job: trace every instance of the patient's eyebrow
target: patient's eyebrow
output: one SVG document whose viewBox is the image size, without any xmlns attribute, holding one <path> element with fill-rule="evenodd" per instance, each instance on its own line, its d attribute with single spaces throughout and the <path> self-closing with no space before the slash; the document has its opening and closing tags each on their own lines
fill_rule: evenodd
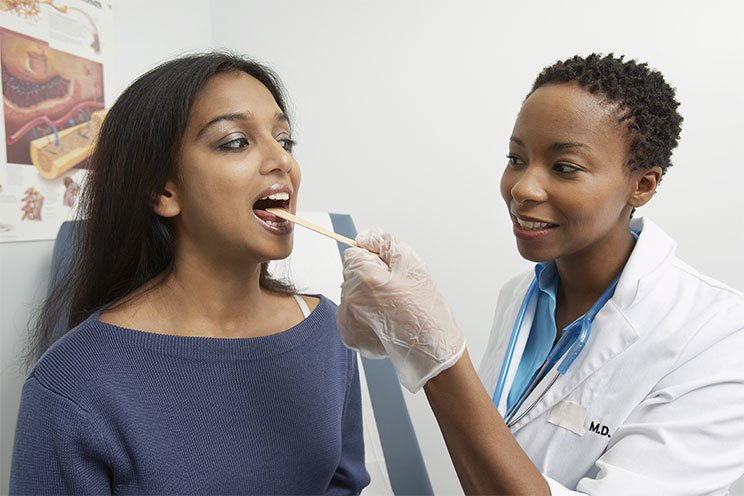
<svg viewBox="0 0 744 496">
<path fill-rule="evenodd" d="M 210 127 L 221 121 L 239 122 L 243 122 L 247 121 L 253 117 L 250 112 L 237 112 L 233 113 L 223 114 L 215 117 L 205 124 L 197 134 L 197 139 L 203 135 L 209 127 Z"/>
<path fill-rule="evenodd" d="M 284 113 L 282 112 L 278 112 L 275 116 L 275 120 L 279 122 L 290 123 L 288 116 Z"/>
<path fill-rule="evenodd" d="M 244 112 L 239 112 L 224 114 L 215 117 L 205 124 L 201 129 L 197 135 L 197 139 L 203 135 L 209 127 L 210 127 L 221 121 L 240 122 L 245 122 L 250 120 L 254 117 L 252 113 L 248 111 Z M 275 121 L 289 124 L 289 118 L 284 112 L 277 112 L 275 115 Z"/>
</svg>

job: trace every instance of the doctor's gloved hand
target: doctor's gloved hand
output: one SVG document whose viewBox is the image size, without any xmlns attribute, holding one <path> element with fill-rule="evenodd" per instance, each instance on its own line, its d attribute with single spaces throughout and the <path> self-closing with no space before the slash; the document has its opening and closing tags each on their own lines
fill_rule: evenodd
<svg viewBox="0 0 744 496">
<path fill-rule="evenodd" d="M 347 347 L 357 350 L 367 358 L 379 358 L 389 356 L 396 370 L 400 383 L 414 394 L 431 378 L 455 364 L 465 350 L 465 338 L 436 288 L 422 260 L 406 245 L 385 232 L 374 230 L 360 233 L 355 240 L 361 248 L 347 248 L 344 254 L 343 284 L 337 322 L 342 340 Z"/>
</svg>

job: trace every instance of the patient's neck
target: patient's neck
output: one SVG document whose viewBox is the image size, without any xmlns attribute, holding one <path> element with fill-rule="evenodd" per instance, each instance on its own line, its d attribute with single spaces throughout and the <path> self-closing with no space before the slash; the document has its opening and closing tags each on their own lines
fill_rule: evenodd
<svg viewBox="0 0 744 496">
<path fill-rule="evenodd" d="M 251 337 L 279 332 L 296 324 L 302 318 L 295 301 L 288 302 L 287 296 L 270 292 L 260 287 L 261 262 L 245 260 L 238 262 L 207 257 L 183 257 L 177 256 L 172 268 L 155 278 L 100 317 L 103 321 L 132 328 L 153 332 L 181 335 L 232 338 Z"/>
</svg>

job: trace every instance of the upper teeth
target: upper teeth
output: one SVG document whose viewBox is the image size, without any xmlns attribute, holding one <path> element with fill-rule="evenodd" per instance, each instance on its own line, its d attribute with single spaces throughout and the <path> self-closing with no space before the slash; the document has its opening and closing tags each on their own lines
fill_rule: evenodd
<svg viewBox="0 0 744 496">
<path fill-rule="evenodd" d="M 284 201 L 289 200 L 289 194 L 285 192 L 283 193 L 275 193 L 270 195 L 266 197 L 261 198 L 261 200 L 267 200 L 265 199 L 273 200 L 277 200 Z"/>
<path fill-rule="evenodd" d="M 550 226 L 548 223 L 528 221 L 520 219 L 517 219 L 518 223 L 519 223 L 520 227 L 527 229 L 533 230 L 537 230 L 544 229 Z"/>
</svg>

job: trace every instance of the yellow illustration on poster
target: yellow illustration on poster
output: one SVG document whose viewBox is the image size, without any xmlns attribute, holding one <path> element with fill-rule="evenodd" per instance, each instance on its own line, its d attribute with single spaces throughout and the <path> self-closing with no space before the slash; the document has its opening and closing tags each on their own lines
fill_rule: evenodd
<svg viewBox="0 0 744 496">
<path fill-rule="evenodd" d="M 0 121 L 0 135 L 3 139 L 0 148 L 0 242 L 54 239 L 61 223 L 75 217 L 79 194 L 87 172 L 87 162 L 105 113 L 105 59 L 110 56 L 111 48 L 107 42 L 111 27 L 112 8 L 109 0 L 0 0 L 0 70 L 2 79 L 3 117 Z"/>
</svg>

